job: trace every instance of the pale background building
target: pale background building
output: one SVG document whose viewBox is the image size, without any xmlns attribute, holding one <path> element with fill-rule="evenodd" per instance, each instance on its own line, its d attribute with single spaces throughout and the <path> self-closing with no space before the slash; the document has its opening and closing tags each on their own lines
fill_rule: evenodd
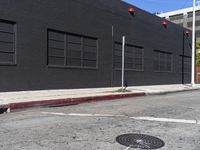
<svg viewBox="0 0 200 150">
<path fill-rule="evenodd" d="M 158 16 L 166 19 L 172 22 L 189 29 L 192 30 L 192 20 L 193 12 L 192 14 L 193 8 L 194 7 L 188 7 L 190 8 L 186 8 L 174 11 L 158 14 L 157 14 Z M 196 36 L 197 40 L 200 40 L 200 8 L 199 4 L 196 8 Z"/>
</svg>

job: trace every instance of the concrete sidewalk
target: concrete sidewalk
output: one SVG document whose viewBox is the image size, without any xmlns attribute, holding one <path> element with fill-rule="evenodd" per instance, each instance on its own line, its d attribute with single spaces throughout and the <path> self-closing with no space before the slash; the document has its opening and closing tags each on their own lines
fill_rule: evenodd
<svg viewBox="0 0 200 150">
<path fill-rule="evenodd" d="M 174 85 L 164 85 L 142 86 L 134 86 L 126 88 L 131 92 L 115 92 L 120 89 L 119 87 L 111 88 L 100 88 L 84 89 L 52 90 L 29 91 L 13 92 L 0 92 L 0 108 L 6 108 L 7 111 L 11 111 L 17 109 L 40 106 L 54 105 L 75 104 L 93 101 L 104 100 L 110 100 L 123 98 L 128 97 L 142 96 L 154 94 L 162 94 L 174 92 L 187 91 L 200 89 L 200 85 L 196 85 L 194 88 L 189 85 L 176 84 Z"/>
</svg>

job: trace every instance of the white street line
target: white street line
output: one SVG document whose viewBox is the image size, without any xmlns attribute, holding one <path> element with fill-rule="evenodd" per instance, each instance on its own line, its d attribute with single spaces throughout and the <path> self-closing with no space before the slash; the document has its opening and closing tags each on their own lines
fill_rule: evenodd
<svg viewBox="0 0 200 150">
<path fill-rule="evenodd" d="M 163 118 L 159 118 L 149 117 L 131 117 L 129 118 L 137 120 L 152 121 L 165 122 L 180 123 L 195 124 L 199 124 L 199 121 L 195 120 L 191 120 L 179 119 Z"/>
<path fill-rule="evenodd" d="M 75 113 L 66 114 L 69 116 L 74 116 L 87 117 L 124 117 L 126 116 L 120 115 L 115 115 L 101 114 L 83 114 Z"/>
<path fill-rule="evenodd" d="M 192 120 L 178 119 L 166 118 L 162 118 L 146 117 L 130 117 L 123 115 L 117 115 L 101 114 L 88 114 L 72 113 L 67 114 L 63 113 L 49 112 L 41 112 L 44 114 L 48 114 L 62 116 L 70 116 L 85 117 L 124 117 L 136 120 L 150 121 L 163 122 L 179 123 L 192 124 L 196 124 L 200 125 L 200 121 L 198 120 Z"/>
<path fill-rule="evenodd" d="M 48 112 L 43 112 L 41 113 L 45 114 L 58 115 L 62 116 L 66 116 L 68 115 L 64 113 L 60 113 Z"/>
<path fill-rule="evenodd" d="M 87 114 L 73 113 L 66 114 L 64 113 L 48 112 L 42 112 L 42 114 L 49 114 L 53 115 L 68 116 L 72 116 L 87 117 L 126 117 L 123 115 L 116 115 L 102 114 Z"/>
</svg>

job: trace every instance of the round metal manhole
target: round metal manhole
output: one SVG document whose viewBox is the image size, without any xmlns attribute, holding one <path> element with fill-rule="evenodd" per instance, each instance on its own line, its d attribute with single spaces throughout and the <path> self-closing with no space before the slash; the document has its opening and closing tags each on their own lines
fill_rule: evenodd
<svg viewBox="0 0 200 150">
<path fill-rule="evenodd" d="M 130 148 L 134 148 L 147 149 L 157 149 L 163 147 L 165 145 L 164 141 L 163 141 L 160 139 L 156 137 L 142 134 L 123 134 L 125 135 L 121 135 L 116 138 L 116 141 L 120 144 L 126 146 Z"/>
</svg>

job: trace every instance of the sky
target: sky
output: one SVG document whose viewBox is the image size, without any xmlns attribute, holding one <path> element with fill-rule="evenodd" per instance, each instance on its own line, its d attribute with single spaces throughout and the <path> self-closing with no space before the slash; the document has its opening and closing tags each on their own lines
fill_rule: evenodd
<svg viewBox="0 0 200 150">
<path fill-rule="evenodd" d="M 132 4 L 149 12 L 153 13 L 157 12 L 161 13 L 162 12 L 166 12 L 175 10 L 188 7 L 192 7 L 193 0 L 124 0 L 124 1 Z"/>
</svg>

